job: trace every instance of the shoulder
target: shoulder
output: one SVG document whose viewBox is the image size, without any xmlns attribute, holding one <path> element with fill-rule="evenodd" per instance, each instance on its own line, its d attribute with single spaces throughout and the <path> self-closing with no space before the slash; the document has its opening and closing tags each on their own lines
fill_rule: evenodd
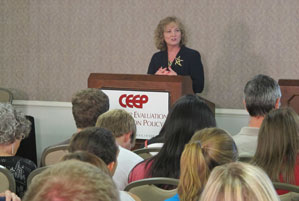
<svg viewBox="0 0 299 201">
<path fill-rule="evenodd" d="M 193 56 L 197 56 L 198 57 L 199 56 L 200 58 L 200 53 L 196 50 L 189 48 L 185 46 L 182 46 L 182 52 L 185 54 Z"/>
<path fill-rule="evenodd" d="M 144 161 L 142 160 L 144 159 L 135 153 L 120 146 L 119 147 L 119 157 L 126 158 L 126 161 L 129 157 L 132 160 L 140 162 L 140 161 Z"/>
<path fill-rule="evenodd" d="M 21 162 L 19 163 L 21 163 L 27 167 L 32 169 L 32 170 L 37 168 L 36 164 L 32 161 L 26 158 L 21 157 L 17 156 L 14 157 L 18 157 L 15 159 Z"/>
<path fill-rule="evenodd" d="M 152 57 L 153 58 L 162 58 L 166 53 L 166 51 L 159 51 L 155 53 L 154 53 Z"/>
<path fill-rule="evenodd" d="M 134 200 L 130 195 L 128 192 L 124 191 L 119 191 L 120 199 L 120 201 L 134 201 Z"/>
</svg>

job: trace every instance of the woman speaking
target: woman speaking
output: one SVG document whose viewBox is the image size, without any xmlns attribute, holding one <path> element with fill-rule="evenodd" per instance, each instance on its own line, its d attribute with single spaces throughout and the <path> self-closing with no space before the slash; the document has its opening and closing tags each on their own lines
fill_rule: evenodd
<svg viewBox="0 0 299 201">
<path fill-rule="evenodd" d="M 155 45 L 160 51 L 154 54 L 149 65 L 147 74 L 164 75 L 187 75 L 191 76 L 192 81 L 193 85 L 193 89 L 194 93 L 198 93 L 202 92 L 204 85 L 204 75 L 203 68 L 200 55 L 198 51 L 185 47 L 186 39 L 186 35 L 185 30 L 182 23 L 175 17 L 167 17 L 161 20 L 157 27 L 155 31 Z"/>
</svg>

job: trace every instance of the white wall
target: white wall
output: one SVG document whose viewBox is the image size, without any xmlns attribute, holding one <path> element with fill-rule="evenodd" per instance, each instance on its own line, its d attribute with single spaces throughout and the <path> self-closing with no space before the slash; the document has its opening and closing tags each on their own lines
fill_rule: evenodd
<svg viewBox="0 0 299 201">
<path fill-rule="evenodd" d="M 71 107 L 71 103 L 67 102 L 59 102 L 37 101 L 26 101 L 16 100 L 12 103 L 17 109 L 23 111 L 27 115 L 33 116 L 35 120 L 36 144 L 37 149 L 38 165 L 40 158 L 43 149 L 50 145 L 55 144 L 69 138 L 72 134 L 76 132 L 76 128 L 72 113 Z M 229 109 L 216 109 L 216 116 L 217 126 L 226 130 L 234 135 L 239 131 L 241 127 L 247 125 L 248 121 L 248 114 L 245 110 Z"/>
</svg>

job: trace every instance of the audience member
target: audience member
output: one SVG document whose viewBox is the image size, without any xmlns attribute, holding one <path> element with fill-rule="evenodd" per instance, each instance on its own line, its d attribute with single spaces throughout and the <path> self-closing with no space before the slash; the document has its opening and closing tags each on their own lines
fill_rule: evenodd
<svg viewBox="0 0 299 201">
<path fill-rule="evenodd" d="M 119 151 L 114 138 L 111 132 L 103 128 L 91 127 L 92 128 L 87 128 L 81 131 L 74 136 L 71 141 L 69 149 L 70 152 L 74 152 L 79 150 L 88 152 L 94 154 L 105 162 L 113 177 L 113 175 L 117 166 L 117 156 Z M 126 201 L 140 200 L 135 195 L 129 194 L 124 191 L 120 191 L 120 200 L 123 201 L 128 200 Z"/>
<path fill-rule="evenodd" d="M 236 162 L 230 163 L 220 166 L 214 168 L 202 193 L 200 201 L 279 201 L 278 195 L 276 193 L 270 180 L 266 174 L 259 168 L 251 165 L 247 163 Z"/>
<path fill-rule="evenodd" d="M 186 146 L 182 154 L 180 163 L 181 165 L 181 171 L 179 183 L 178 188 L 178 194 L 171 198 L 166 201 L 174 201 L 178 200 L 185 201 L 198 201 L 204 187 L 213 168 L 220 165 L 236 161 L 238 158 L 238 153 L 237 148 L 230 134 L 225 131 L 221 129 L 215 128 L 207 128 L 196 132 L 193 136 L 190 141 Z"/>
<path fill-rule="evenodd" d="M 31 127 L 31 121 L 27 120 L 24 114 L 20 112 L 15 110 L 11 104 L 4 104 L 0 103 L 0 164 L 10 170 L 14 176 L 16 181 L 16 192 L 19 197 L 22 197 L 25 192 L 27 188 L 26 181 L 27 183 L 27 178 L 31 171 L 36 170 L 36 165 L 31 160 L 20 157 L 15 155 L 20 145 L 22 139 L 23 139 L 29 135 Z"/>
<path fill-rule="evenodd" d="M 275 181 L 299 185 L 299 157 L 298 153 L 299 147 L 299 120 L 298 116 L 293 109 L 289 108 L 283 108 L 271 111 L 266 116 L 263 122 L 259 131 L 257 149 L 252 162 L 256 165 L 262 168 L 268 175 L 272 181 Z M 277 190 L 278 194 L 284 194 L 289 192 L 284 190 Z"/>
<path fill-rule="evenodd" d="M 75 201 L 119 201 L 119 195 L 117 189 L 110 176 L 105 173 L 101 170 L 93 165 L 83 162 L 76 160 L 67 160 L 69 161 L 64 161 L 51 166 L 35 177 L 29 187 L 24 197 L 23 201 Z"/>
<path fill-rule="evenodd" d="M 259 74 L 249 81 L 247 83 L 244 89 L 244 104 L 250 116 L 250 119 L 248 127 L 243 127 L 239 133 L 233 137 L 238 147 L 240 154 L 254 155 L 256 148 L 259 129 L 264 117 L 270 110 L 279 108 L 280 104 L 280 100 L 281 94 L 280 88 L 278 84 L 275 80 L 270 77 L 266 75 Z"/>
<path fill-rule="evenodd" d="M 90 163 L 90 164 L 94 165 L 99 168 L 104 172 L 109 175 L 111 175 L 111 174 L 106 164 L 102 159 L 91 153 L 86 151 L 76 151 L 72 153 L 69 153 L 63 156 L 61 160 L 63 161 L 70 160 L 78 160 L 84 162 Z"/>
<path fill-rule="evenodd" d="M 216 127 L 216 122 L 213 113 L 205 102 L 199 97 L 195 95 L 187 95 L 180 98 L 174 105 L 172 110 L 169 114 L 160 134 L 158 138 L 162 140 L 165 143 L 158 154 L 147 160 L 136 165 L 131 172 L 129 176 L 129 183 L 136 180 L 153 177 L 160 177 L 179 178 L 180 172 L 180 157 L 186 143 L 188 143 L 195 131 L 209 127 Z"/>
<path fill-rule="evenodd" d="M 134 146 L 136 137 L 136 128 L 135 121 L 129 113 L 124 110 L 119 109 L 115 109 L 107 112 L 99 116 L 95 127 L 99 127 L 107 129 L 112 132 L 114 136 L 119 147 L 119 154 L 117 158 L 118 165 L 115 172 L 113 178 L 119 190 L 123 190 L 128 183 L 128 176 L 133 167 L 144 159 L 129 150 Z"/>
</svg>

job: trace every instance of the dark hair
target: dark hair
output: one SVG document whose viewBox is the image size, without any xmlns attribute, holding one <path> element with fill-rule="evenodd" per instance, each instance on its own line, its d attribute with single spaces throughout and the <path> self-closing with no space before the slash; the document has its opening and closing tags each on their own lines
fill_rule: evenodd
<svg viewBox="0 0 299 201">
<path fill-rule="evenodd" d="M 249 81 L 247 83 L 244 89 L 244 99 L 246 104 L 246 108 L 250 115 L 251 116 L 255 117 L 260 116 L 264 116 L 271 110 L 275 108 L 275 106 L 277 99 L 281 97 L 281 93 L 280 88 L 277 82 L 272 78 L 266 75 L 259 74 Z"/>
<path fill-rule="evenodd" d="M 117 152 L 118 154 L 118 148 L 116 144 L 115 139 L 111 132 L 103 128 L 91 127 L 83 130 L 76 134 L 72 139 L 70 143 L 69 150 L 70 152 L 74 152 L 79 150 L 84 151 L 86 151 L 94 154 L 98 157 L 102 159 L 107 165 L 112 162 L 116 162 Z"/>
<path fill-rule="evenodd" d="M 73 95 L 72 100 L 72 111 L 77 128 L 83 128 L 95 126 L 98 116 L 109 110 L 109 100 L 107 95 L 99 89 L 90 89 L 92 88 L 88 89 L 82 90 Z"/>
<path fill-rule="evenodd" d="M 179 178 L 180 169 L 180 165 L 179 161 L 184 148 L 185 144 L 189 142 L 195 131 L 210 127 L 216 127 L 216 121 L 212 112 L 206 103 L 199 97 L 195 95 L 186 95 L 177 100 L 177 101 L 168 115 L 159 135 L 162 138 L 164 138 L 164 144 L 159 153 L 147 161 L 147 166 L 152 160 L 153 162 L 150 171 L 148 172 L 148 176 L 153 177 L 164 177 Z"/>
</svg>

